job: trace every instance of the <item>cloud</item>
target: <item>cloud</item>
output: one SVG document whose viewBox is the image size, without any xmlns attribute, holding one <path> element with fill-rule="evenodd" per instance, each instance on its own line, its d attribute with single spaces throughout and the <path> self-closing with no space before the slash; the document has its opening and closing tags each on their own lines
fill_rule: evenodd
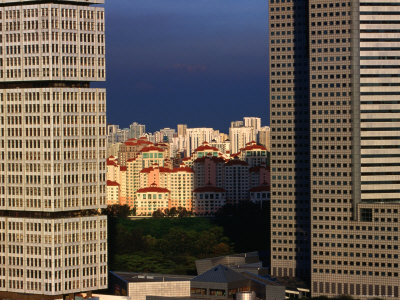
<svg viewBox="0 0 400 300">
<path fill-rule="evenodd" d="M 174 64 L 172 67 L 172 69 L 180 71 L 182 71 L 190 73 L 201 73 L 206 71 L 207 69 L 208 68 L 204 65 L 200 65 L 182 64 Z"/>
</svg>

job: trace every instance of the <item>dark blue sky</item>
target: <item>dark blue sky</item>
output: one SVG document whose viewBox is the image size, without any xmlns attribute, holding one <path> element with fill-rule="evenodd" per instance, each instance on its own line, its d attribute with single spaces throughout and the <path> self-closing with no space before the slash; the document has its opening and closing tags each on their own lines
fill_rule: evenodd
<svg viewBox="0 0 400 300">
<path fill-rule="evenodd" d="M 240 119 L 244 116 L 260 116 L 263 120 L 263 124 L 267 124 L 268 105 L 267 98 L 267 1 L 263 0 L 106 0 L 107 21 L 107 62 L 108 122 L 126 127 L 134 121 L 146 124 L 149 132 L 165 127 L 174 127 L 179 123 L 185 123 L 192 127 L 212 127 L 226 131 L 231 120 Z"/>
</svg>

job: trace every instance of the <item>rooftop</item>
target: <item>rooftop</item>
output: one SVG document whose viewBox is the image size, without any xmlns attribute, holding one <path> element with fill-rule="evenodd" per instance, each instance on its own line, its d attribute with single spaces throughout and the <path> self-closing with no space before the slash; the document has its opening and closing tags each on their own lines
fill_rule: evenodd
<svg viewBox="0 0 400 300">
<path fill-rule="evenodd" d="M 122 280 L 126 282 L 154 282 L 175 281 L 189 281 L 193 279 L 193 276 L 177 275 L 162 274 L 142 273 L 119 272 L 110 272 L 114 275 L 118 277 Z"/>
<path fill-rule="evenodd" d="M 107 186 L 120 186 L 120 184 L 114 181 L 108 180 L 107 181 Z"/>
<path fill-rule="evenodd" d="M 253 144 L 253 145 L 246 146 L 246 147 L 239 150 L 244 151 L 249 151 L 258 150 L 267 151 L 266 147 L 265 147 L 261 145 L 257 145 Z"/>
<path fill-rule="evenodd" d="M 141 150 L 141 152 L 150 152 L 155 151 L 160 152 L 164 152 L 164 149 L 158 147 L 152 146 L 148 146 L 150 147 L 146 147 Z"/>
<path fill-rule="evenodd" d="M 137 190 L 137 193 L 169 193 L 170 191 L 168 189 L 155 186 L 150 186 L 152 187 L 148 187 Z"/>
<path fill-rule="evenodd" d="M 219 265 L 212 268 L 204 273 L 200 275 L 199 275 L 192 280 L 194 282 L 206 282 L 227 283 L 241 281 L 246 280 L 247 278 L 239 273 L 233 270 L 228 267 L 221 265 Z"/>
<path fill-rule="evenodd" d="M 194 173 L 193 169 L 192 169 L 188 167 L 184 167 L 182 166 L 178 168 L 175 168 L 171 171 L 175 173 L 182 172 Z"/>
<path fill-rule="evenodd" d="M 159 167 L 157 164 L 156 166 L 142 169 L 140 172 L 141 173 L 149 173 L 154 170 L 159 169 L 160 172 L 165 173 L 172 172 L 172 170 L 164 167 Z"/>
<path fill-rule="evenodd" d="M 209 146 L 210 145 L 202 145 L 195 149 L 195 152 L 210 151 L 208 150 L 215 151 L 219 151 L 218 148 Z"/>
</svg>

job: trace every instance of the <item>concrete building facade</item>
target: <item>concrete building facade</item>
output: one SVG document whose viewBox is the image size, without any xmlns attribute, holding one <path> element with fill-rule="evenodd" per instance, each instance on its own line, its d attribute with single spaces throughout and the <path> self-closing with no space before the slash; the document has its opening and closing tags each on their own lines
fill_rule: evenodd
<svg viewBox="0 0 400 300">
<path fill-rule="evenodd" d="M 400 1 L 355 0 L 351 1 L 270 1 L 270 56 L 271 138 L 271 269 L 274 276 L 303 277 L 310 284 L 312 296 L 335 296 L 345 294 L 361 298 L 381 297 L 399 299 L 398 241 L 400 198 L 397 167 L 399 158 L 397 141 L 400 137 L 398 127 L 399 84 L 398 79 L 400 30 L 398 23 Z"/>
<path fill-rule="evenodd" d="M 2 27 L 0 47 L 0 154 L 1 175 L 0 181 L 0 298 L 3 293 L 27 294 L 51 297 L 107 288 L 107 219 L 96 212 L 106 204 L 106 90 L 90 88 L 90 81 L 105 81 L 105 48 L 104 7 L 90 5 L 105 3 L 99 0 L 35 1 L 21 1 L 1 0 L 0 5 L 0 20 Z"/>
</svg>

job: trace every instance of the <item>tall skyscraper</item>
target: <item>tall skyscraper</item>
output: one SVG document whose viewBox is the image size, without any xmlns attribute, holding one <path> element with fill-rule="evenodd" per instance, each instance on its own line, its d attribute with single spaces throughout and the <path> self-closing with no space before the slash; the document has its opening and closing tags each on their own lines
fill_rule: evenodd
<svg viewBox="0 0 400 300">
<path fill-rule="evenodd" d="M 105 57 L 104 8 L 90 4 L 103 4 L 104 0 L 0 0 L 0 11 L 0 114 L 0 298 L 15 299 L 25 299 L 26 294 L 37 294 L 49 299 L 57 295 L 69 295 L 80 292 L 107 288 L 107 218 L 99 214 L 99 209 L 106 206 L 106 90 L 90 88 L 90 81 L 105 81 Z"/>
<path fill-rule="evenodd" d="M 312 296 L 349 294 L 361 298 L 379 297 L 399 299 L 399 261 L 400 161 L 399 143 L 400 74 L 400 27 L 399 23 L 400 1 L 357 0 L 347 1 L 315 0 L 269 0 L 270 44 L 271 163 L 271 271 L 274 276 L 302 277 L 310 284 Z"/>
</svg>

